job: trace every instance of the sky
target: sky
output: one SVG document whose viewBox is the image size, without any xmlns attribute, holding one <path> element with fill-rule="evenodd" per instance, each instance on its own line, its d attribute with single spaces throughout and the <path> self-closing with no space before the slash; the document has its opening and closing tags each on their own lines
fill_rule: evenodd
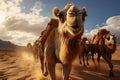
<svg viewBox="0 0 120 80">
<path fill-rule="evenodd" d="M 53 17 L 52 12 L 52 8 L 56 6 L 57 7 L 60 9 L 62 9 L 66 3 L 73 3 L 79 8 L 86 7 L 87 9 L 87 15 L 85 22 L 85 31 L 83 36 L 85 36 L 90 39 L 91 38 L 97 33 L 98 29 L 103 28 L 105 28 L 115 35 L 117 38 L 117 42 L 119 42 L 120 44 L 120 0 L 0 0 L 0 39 L 7 41 L 10 41 L 18 45 L 22 45 L 24 46 L 28 44 L 29 42 L 33 44 L 38 37 L 41 31 L 45 29 L 46 26 L 49 19 Z"/>
</svg>

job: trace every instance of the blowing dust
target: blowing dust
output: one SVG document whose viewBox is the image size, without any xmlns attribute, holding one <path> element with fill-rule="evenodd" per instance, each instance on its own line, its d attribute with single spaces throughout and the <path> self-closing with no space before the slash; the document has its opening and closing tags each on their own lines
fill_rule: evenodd
<svg viewBox="0 0 120 80">
<path fill-rule="evenodd" d="M 0 52 L 0 65 L 1 63 L 0 70 L 0 80 L 2 79 L 3 80 L 3 79 L 12 80 L 47 80 L 47 78 L 43 77 L 43 74 L 42 76 L 40 65 L 41 65 L 39 60 L 36 60 L 33 55 L 33 53 L 25 50 L 19 50 L 16 52 L 11 53 L 7 52 L 5 55 L 3 52 Z"/>
</svg>

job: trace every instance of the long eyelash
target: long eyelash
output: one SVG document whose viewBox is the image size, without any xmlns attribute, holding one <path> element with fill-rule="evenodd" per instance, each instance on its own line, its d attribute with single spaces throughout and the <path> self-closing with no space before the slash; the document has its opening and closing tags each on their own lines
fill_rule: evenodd
<svg viewBox="0 0 120 80">
<path fill-rule="evenodd" d="M 67 13 L 73 15 L 75 14 L 73 13 Z"/>
</svg>

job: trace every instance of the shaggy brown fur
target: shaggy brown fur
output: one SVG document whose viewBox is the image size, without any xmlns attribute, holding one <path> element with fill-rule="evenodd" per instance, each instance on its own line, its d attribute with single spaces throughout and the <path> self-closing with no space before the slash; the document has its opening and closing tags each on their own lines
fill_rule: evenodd
<svg viewBox="0 0 120 80">
<path fill-rule="evenodd" d="M 89 57 L 90 47 L 90 43 L 86 37 L 83 37 L 80 42 L 82 46 L 82 54 L 81 52 L 82 56 L 79 56 L 80 64 L 82 64 L 82 60 L 83 62 L 84 67 L 87 63 L 87 65 L 89 65 L 88 61 Z M 85 63 L 86 60 L 86 64 Z"/>
<path fill-rule="evenodd" d="M 109 76 L 112 77 L 114 76 L 113 71 L 113 64 L 111 63 L 112 53 L 114 53 L 116 49 L 116 43 L 115 36 L 109 33 L 105 35 L 104 36 L 99 42 L 99 47 L 100 57 L 101 55 L 108 64 L 110 69 L 110 71 Z"/>
<path fill-rule="evenodd" d="M 44 75 L 47 75 L 48 71 L 48 69 L 50 74 L 51 80 L 56 80 L 55 71 L 55 66 L 57 62 L 62 63 L 63 67 L 63 78 L 64 80 L 68 80 L 69 78 L 69 73 L 70 75 L 72 61 L 74 60 L 81 50 L 79 49 L 81 49 L 79 43 L 78 45 L 79 41 L 79 40 L 84 31 L 84 22 L 83 18 L 85 18 L 85 16 L 82 16 L 86 14 L 85 8 L 81 10 L 80 10 L 72 4 L 67 4 L 64 9 L 60 11 L 57 7 L 53 8 L 54 15 L 58 18 L 59 22 L 59 23 L 58 27 L 55 27 L 50 33 L 45 43 L 44 51 L 44 55 L 45 59 L 43 63 L 44 63 L 44 66 L 48 66 L 44 69 Z"/>
<path fill-rule="evenodd" d="M 112 53 L 114 53 L 116 49 L 116 40 L 115 40 L 115 36 L 113 35 L 108 31 L 106 29 L 102 29 L 98 31 L 98 33 L 97 33 L 97 38 L 99 38 L 99 41 L 97 41 L 98 39 L 96 40 L 97 41 L 97 44 L 94 44 L 94 45 L 98 45 L 96 46 L 97 47 L 97 50 L 96 51 L 98 53 L 98 58 L 97 59 L 98 60 L 98 63 L 100 61 L 100 58 L 102 56 L 103 58 L 108 64 L 110 68 L 110 73 L 109 74 L 110 76 L 114 76 L 112 68 L 113 69 L 113 64 L 111 62 Z M 92 47 L 91 49 L 91 53 L 93 55 L 94 53 L 92 53 L 94 51 L 95 48 Z M 92 44 L 93 45 L 93 44 Z"/>
<path fill-rule="evenodd" d="M 99 42 L 103 37 L 105 35 L 109 33 L 110 32 L 105 29 L 99 29 L 97 34 L 95 35 L 91 41 L 91 54 L 93 62 L 95 63 L 94 56 L 94 54 L 98 53 L 98 57 L 97 60 L 99 64 L 100 58 L 99 60 L 100 55 L 99 50 Z"/>
</svg>

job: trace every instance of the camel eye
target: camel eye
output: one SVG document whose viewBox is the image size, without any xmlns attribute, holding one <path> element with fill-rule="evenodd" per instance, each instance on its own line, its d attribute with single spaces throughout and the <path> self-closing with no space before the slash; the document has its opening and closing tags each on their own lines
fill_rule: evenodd
<svg viewBox="0 0 120 80">
<path fill-rule="evenodd" d="M 107 40 L 110 40 L 110 37 L 107 37 Z"/>
<path fill-rule="evenodd" d="M 74 16 L 74 13 L 69 13 L 68 12 L 69 16 Z"/>
</svg>

